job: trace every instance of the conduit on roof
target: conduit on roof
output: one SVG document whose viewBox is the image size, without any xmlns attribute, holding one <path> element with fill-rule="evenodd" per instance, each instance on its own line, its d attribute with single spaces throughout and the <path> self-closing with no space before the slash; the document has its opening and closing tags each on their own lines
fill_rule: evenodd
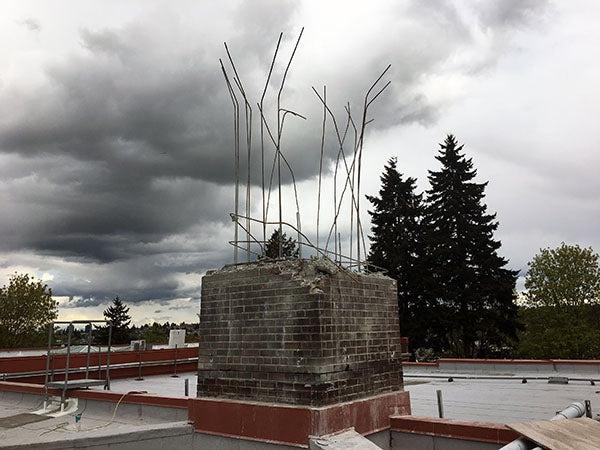
<svg viewBox="0 0 600 450">
<path fill-rule="evenodd" d="M 584 402 L 574 402 L 566 408 L 559 412 L 552 418 L 550 419 L 551 421 L 577 418 L 585 415 L 586 408 Z M 542 448 L 538 446 L 532 448 L 528 441 L 524 438 L 519 438 L 504 446 L 499 450 L 542 450 Z"/>
</svg>

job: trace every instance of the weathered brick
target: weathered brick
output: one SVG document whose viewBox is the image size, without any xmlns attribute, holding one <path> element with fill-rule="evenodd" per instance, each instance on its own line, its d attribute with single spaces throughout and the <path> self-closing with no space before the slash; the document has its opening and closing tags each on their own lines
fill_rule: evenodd
<svg viewBox="0 0 600 450">
<path fill-rule="evenodd" d="M 286 261 L 288 262 L 246 264 L 207 273 L 202 282 L 201 337 L 197 395 L 320 406 L 402 389 L 401 347 L 395 281 L 378 275 L 362 275 L 339 270 L 320 270 L 319 264 L 307 261 Z"/>
</svg>

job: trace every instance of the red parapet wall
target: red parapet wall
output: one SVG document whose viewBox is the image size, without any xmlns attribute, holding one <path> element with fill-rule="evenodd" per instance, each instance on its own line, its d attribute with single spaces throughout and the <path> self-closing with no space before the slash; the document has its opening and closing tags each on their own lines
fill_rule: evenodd
<svg viewBox="0 0 600 450">
<path fill-rule="evenodd" d="M 350 428 L 355 428 L 360 434 L 367 435 L 390 428 L 390 416 L 410 414 L 410 398 L 408 392 L 400 391 L 323 407 L 314 407 L 207 398 L 170 397 L 132 392 L 126 393 L 118 393 L 99 390 L 70 390 L 68 396 L 88 400 L 127 403 L 172 408 L 187 409 L 189 420 L 197 432 L 263 442 L 278 443 L 300 447 L 308 447 L 310 438 L 338 432 Z M 8 382 L 0 382 L 0 392 L 13 392 L 44 395 L 44 386 L 39 384 Z M 60 395 L 60 389 L 49 389 L 49 395 Z"/>
<path fill-rule="evenodd" d="M 111 368 L 110 372 L 111 378 L 126 378 L 138 375 L 138 367 L 113 367 L 119 365 L 139 363 L 141 360 L 143 367 L 143 375 L 152 375 L 168 373 L 175 371 L 184 372 L 197 370 L 198 347 L 188 347 L 176 349 L 161 349 L 141 351 L 123 351 L 111 352 L 110 359 Z M 23 374 L 18 377 L 10 377 L 11 381 L 20 381 L 34 383 L 45 382 L 43 373 L 46 369 L 47 355 L 34 356 L 6 357 L 0 358 L 0 374 Z M 90 354 L 90 377 L 105 378 L 105 369 L 98 373 L 98 365 L 104 366 L 107 362 L 107 352 Z M 84 369 L 87 361 L 87 353 L 70 355 L 70 370 Z M 66 365 L 66 355 L 52 355 L 50 367 L 51 371 L 63 371 Z M 82 372 L 69 373 L 70 378 L 76 379 L 86 375 Z M 63 380 L 63 374 L 56 373 L 53 380 Z M 157 363 L 157 365 L 143 365 L 149 363 Z M 40 372 L 36 374 L 27 372 Z"/>
<path fill-rule="evenodd" d="M 441 358 L 433 362 L 403 362 L 403 366 L 416 367 L 438 367 L 443 363 L 454 364 L 501 365 L 536 365 L 553 367 L 559 365 L 592 366 L 600 366 L 600 360 L 575 360 L 553 359 L 479 359 L 457 358 Z"/>
<path fill-rule="evenodd" d="M 321 436 L 354 427 L 358 433 L 365 435 L 390 428 L 390 414 L 410 414 L 410 400 L 408 392 L 400 391 L 345 403 L 341 403 L 323 407 L 315 407 L 207 398 L 190 399 L 189 410 L 189 419 L 194 425 L 196 431 L 203 433 L 303 447 L 308 447 L 310 436 Z"/>
<path fill-rule="evenodd" d="M 501 444 L 506 444 L 520 437 L 520 435 L 507 427 L 501 424 L 482 422 L 472 422 L 433 418 L 428 417 L 406 416 L 394 416 L 390 418 L 391 430 L 397 432 L 448 438 L 462 440 Z"/>
<path fill-rule="evenodd" d="M 197 361 L 189 362 L 179 362 L 175 365 L 174 361 L 166 361 L 162 364 L 153 366 L 146 366 L 142 367 L 141 375 L 146 376 L 170 374 L 189 372 L 196 372 L 197 368 Z M 110 375 L 110 379 L 115 379 L 136 378 L 140 373 L 138 367 L 113 367 L 111 364 Z M 30 383 L 45 383 L 45 375 L 24 375 L 26 376 L 11 377 L 10 380 L 15 382 Z M 106 370 L 102 369 L 99 373 L 96 367 L 89 370 L 89 378 L 96 379 L 106 379 Z M 69 372 L 69 379 L 81 379 L 85 378 L 85 371 L 80 372 Z M 54 374 L 53 381 L 60 381 L 64 380 L 64 374 Z"/>
<path fill-rule="evenodd" d="M 103 401 L 115 403 L 125 403 L 145 405 L 171 408 L 188 409 L 190 398 L 184 397 L 169 397 L 143 393 L 137 393 L 131 392 L 125 393 L 96 390 L 70 390 L 67 396 L 76 398 L 97 401 Z M 0 392 L 11 392 L 38 395 L 45 395 L 45 389 L 43 385 L 38 384 L 0 381 Z M 60 396 L 62 390 L 53 388 L 48 388 L 49 395 Z"/>
</svg>

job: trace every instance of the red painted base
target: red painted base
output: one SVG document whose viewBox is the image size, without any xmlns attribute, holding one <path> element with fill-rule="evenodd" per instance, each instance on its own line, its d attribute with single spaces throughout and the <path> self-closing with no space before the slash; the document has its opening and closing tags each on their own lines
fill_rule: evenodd
<svg viewBox="0 0 600 450">
<path fill-rule="evenodd" d="M 273 442 L 302 447 L 306 447 L 311 436 L 320 436 L 333 433 L 353 427 L 358 432 L 365 435 L 390 428 L 390 415 L 403 415 L 410 414 L 410 400 L 408 392 L 400 391 L 349 402 L 320 407 L 298 406 L 208 398 L 191 399 L 189 406 L 189 418 L 198 432 L 259 441 Z"/>
</svg>

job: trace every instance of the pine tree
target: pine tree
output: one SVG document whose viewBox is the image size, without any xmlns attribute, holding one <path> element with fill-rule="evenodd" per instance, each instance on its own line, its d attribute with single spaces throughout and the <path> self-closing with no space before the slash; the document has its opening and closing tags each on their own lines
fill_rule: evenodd
<svg viewBox="0 0 600 450">
<path fill-rule="evenodd" d="M 131 317 L 129 314 L 129 307 L 126 306 L 118 296 L 113 300 L 113 304 L 103 311 L 104 318 L 112 323 L 112 329 L 111 344 L 122 344 L 129 343 L 130 339 L 130 331 Z M 108 344 L 108 327 L 101 327 L 98 333 L 98 339 L 101 344 Z"/>
<path fill-rule="evenodd" d="M 286 233 L 283 232 L 280 239 L 279 229 L 275 229 L 265 245 L 265 257 L 274 259 L 279 258 L 279 243 L 281 240 L 281 258 L 298 258 L 298 248 L 295 240 L 291 237 L 287 237 Z"/>
<path fill-rule="evenodd" d="M 436 159 L 443 165 L 439 171 L 430 171 L 428 176 L 431 187 L 427 194 L 424 222 L 426 233 L 426 264 L 428 268 L 424 292 L 431 320 L 427 333 L 427 344 L 437 350 L 465 357 L 485 356 L 505 350 L 516 340 L 517 322 L 517 307 L 515 303 L 515 285 L 517 272 L 506 269 L 507 260 L 499 256 L 497 251 L 502 244 L 492 237 L 498 226 L 495 214 L 488 214 L 484 200 L 486 183 L 477 183 L 472 180 L 477 176 L 471 159 L 465 157 L 454 136 L 449 135 L 441 146 L 441 150 Z"/>
<path fill-rule="evenodd" d="M 393 158 L 388 161 L 381 176 L 381 186 L 378 197 L 366 196 L 373 206 L 373 210 L 369 211 L 372 225 L 371 245 L 368 261 L 372 268 L 382 268 L 386 270 L 387 275 L 397 280 L 399 313 L 400 313 L 400 329 L 403 335 L 408 336 L 411 347 L 421 340 L 421 331 L 425 325 L 420 322 L 426 319 L 425 315 L 419 313 L 422 288 L 421 284 L 422 276 L 421 260 L 422 252 L 422 241 L 421 220 L 423 212 L 422 195 L 415 193 L 416 178 L 404 178 L 397 168 L 397 159 Z"/>
</svg>

